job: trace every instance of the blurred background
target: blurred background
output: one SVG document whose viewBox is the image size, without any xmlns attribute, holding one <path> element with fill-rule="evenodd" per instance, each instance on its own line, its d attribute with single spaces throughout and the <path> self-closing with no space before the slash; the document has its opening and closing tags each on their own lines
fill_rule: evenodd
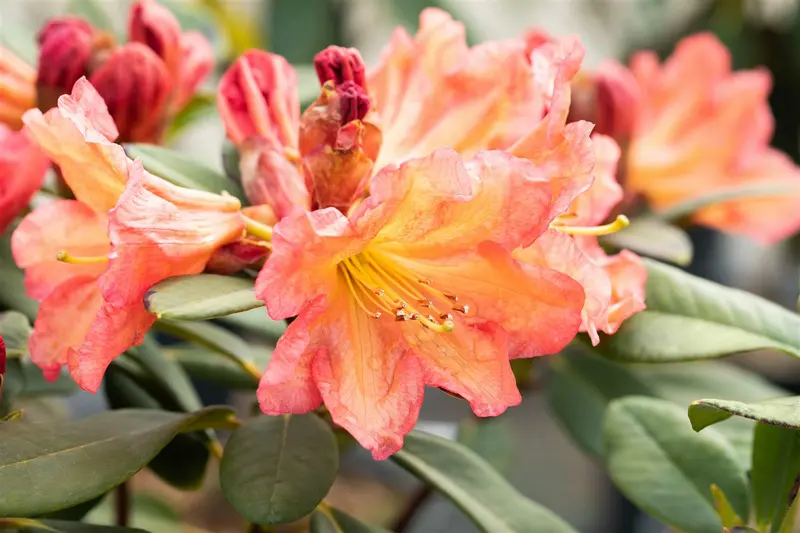
<svg viewBox="0 0 800 533">
<path fill-rule="evenodd" d="M 797 0 L 385 0 L 159 0 L 174 10 L 184 27 L 202 30 L 214 43 L 220 60 L 216 78 L 207 84 L 209 95 L 228 62 L 245 48 L 260 47 L 283 55 L 299 68 L 303 101 L 314 99 L 319 87 L 310 65 L 315 53 L 331 43 L 358 47 L 368 65 L 374 65 L 394 26 L 401 25 L 415 31 L 419 11 L 426 6 L 441 7 L 466 24 L 471 43 L 515 36 L 534 26 L 558 35 L 579 34 L 586 48 L 589 69 L 608 57 L 624 60 L 636 49 L 651 48 L 666 56 L 680 38 L 696 31 L 711 30 L 731 49 L 735 68 L 765 67 L 773 74 L 774 86 L 771 101 L 777 125 L 773 144 L 797 160 L 800 129 L 800 8 Z M 554 510 L 582 532 L 656 533 L 666 529 L 640 514 L 617 493 L 600 468 L 577 449 L 550 415 L 543 395 L 536 393 L 537 367 L 523 404 L 494 421 L 493 438 L 482 443 L 466 404 L 436 391 L 428 391 L 419 427 L 445 436 L 474 435 L 474 446 L 490 450 L 498 468 L 527 496 Z M 331 503 L 360 517 L 401 531 L 459 533 L 475 530 L 450 503 L 429 495 L 393 464 L 372 462 L 367 453 L 353 447 L 344 458 L 341 477 L 330 496 Z M 800 242 L 796 239 L 768 249 L 742 239 L 721 236 L 709 230 L 695 229 L 691 233 L 695 248 L 694 273 L 760 294 L 791 308 L 796 305 L 799 270 Z M 190 494 L 174 492 L 145 471 L 134 481 L 137 492 L 134 524 L 155 532 L 190 531 L 226 532 L 243 530 L 222 496 L 214 491 L 214 466 L 206 490 Z M 107 26 L 124 36 L 129 1 L 123 0 L 0 0 L 0 41 L 34 64 L 36 54 L 35 33 L 46 19 L 69 12 L 81 14 L 99 26 Z M 200 116 L 172 142 L 214 168 L 222 168 L 221 151 L 224 133 L 212 105 L 197 111 Z M 800 362 L 784 356 L 752 354 L 737 358 L 738 363 L 757 370 L 784 388 L 800 392 Z M 79 416 L 105 408 L 103 396 L 76 395 L 68 408 Z M 100 505 L 90 516 L 97 521 L 108 520 L 110 506 Z M 424 502 L 413 516 L 403 516 L 403 510 L 414 500 Z M 207 386 L 208 402 L 229 401 Z M 249 409 L 250 396 L 240 398 L 242 409 Z M 37 406 L 46 417 L 52 406 Z M 180 516 L 191 526 L 179 526 Z"/>
</svg>

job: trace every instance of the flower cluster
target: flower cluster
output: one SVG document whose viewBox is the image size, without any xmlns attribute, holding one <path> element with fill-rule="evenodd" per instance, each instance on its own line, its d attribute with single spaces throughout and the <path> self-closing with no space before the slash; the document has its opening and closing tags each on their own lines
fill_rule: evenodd
<svg viewBox="0 0 800 533">
<path fill-rule="evenodd" d="M 198 35 L 182 33 L 170 14 L 152 0 L 139 0 L 131 11 L 130 42 L 120 47 L 84 22 L 68 19 L 51 22 L 40 34 L 41 53 L 35 92 L 24 90 L 35 79 L 22 63 L 4 54 L 0 66 L 13 71 L 12 84 L 0 90 L 0 115 L 14 126 L 14 113 L 39 104 L 22 115 L 23 131 L 0 133 L 0 146 L 25 143 L 12 151 L 25 170 L 10 179 L 0 150 L 0 202 L 7 225 L 39 186 L 49 158 L 75 196 L 42 204 L 25 217 L 11 236 L 14 259 L 25 272 L 27 293 L 41 304 L 29 347 L 32 360 L 53 380 L 65 364 L 80 387 L 96 392 L 110 361 L 138 343 L 157 319 L 144 308 L 147 289 L 168 277 L 209 271 L 230 274 L 247 268 L 258 272 L 254 291 L 274 320 L 294 318 L 277 344 L 257 393 L 264 414 L 306 413 L 321 406 L 378 459 L 395 453 L 417 420 L 426 385 L 463 397 L 477 416 L 495 416 L 521 401 L 510 360 L 557 353 L 583 331 L 595 345 L 644 307 L 646 268 L 631 250 L 608 255 L 597 238 L 625 227 L 629 197 L 641 194 L 658 210 L 712 188 L 769 177 L 795 182 L 798 168 L 766 145 L 771 129 L 765 73 L 732 74 L 725 52 L 707 35 L 686 41 L 662 69 L 650 54 L 636 57 L 631 72 L 616 64 L 589 75 L 580 71 L 584 50 L 577 38 L 558 39 L 536 32 L 519 38 L 467 47 L 464 27 L 440 9 L 424 10 L 415 36 L 397 28 L 376 67 L 367 70 L 358 50 L 331 46 L 314 58 L 321 89 L 318 98 L 301 114 L 295 70 L 283 57 L 257 49 L 244 53 L 221 78 L 216 102 L 228 136 L 239 152 L 241 179 L 250 207 L 233 197 L 180 188 L 150 173 L 127 155 L 117 141 L 155 141 L 210 68 L 210 54 Z M 782 215 L 789 198 L 725 202 L 696 213 L 699 221 L 766 240 L 781 238 L 800 227 L 796 214 Z"/>
</svg>

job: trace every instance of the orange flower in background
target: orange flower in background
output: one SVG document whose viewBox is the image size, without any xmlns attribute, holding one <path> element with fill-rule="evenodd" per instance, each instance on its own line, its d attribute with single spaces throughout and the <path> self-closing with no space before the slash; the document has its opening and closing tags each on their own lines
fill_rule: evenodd
<svg viewBox="0 0 800 533">
<path fill-rule="evenodd" d="M 0 233 L 4 232 L 18 214 L 27 206 L 29 201 L 41 186 L 50 163 L 48 159 L 29 139 L 24 133 L 12 130 L 4 124 L 0 123 Z"/>
<path fill-rule="evenodd" d="M 239 200 L 173 186 L 143 170 L 139 161 L 131 161 L 115 141 L 118 132 L 101 96 L 84 77 L 77 82 L 72 94 L 59 97 L 59 107 L 44 114 L 34 109 L 25 114 L 25 132 L 58 166 L 77 200 L 60 200 L 41 206 L 24 218 L 12 236 L 12 252 L 19 267 L 25 269 L 27 294 L 41 303 L 29 345 L 31 357 L 49 379 L 55 379 L 65 363 L 78 384 L 87 391 L 96 392 L 108 363 L 127 349 L 140 343 L 155 319 L 144 307 L 144 295 L 150 286 L 170 276 L 201 272 L 216 249 L 240 236 L 245 226 L 238 212 Z"/>
<path fill-rule="evenodd" d="M 174 115 L 183 108 L 213 67 L 213 50 L 207 40 L 197 32 L 182 33 L 177 19 L 165 8 L 153 0 L 139 0 L 132 5 L 129 24 L 130 42 L 117 46 L 113 36 L 76 17 L 69 16 L 49 21 L 39 34 L 39 56 L 36 83 L 38 108 L 45 110 L 54 106 L 59 95 L 69 93 L 77 79 L 85 75 L 104 99 L 118 129 L 120 142 L 160 142 L 166 126 Z M 0 78 L 0 95 L 5 84 Z"/>
<path fill-rule="evenodd" d="M 36 105 L 36 90 L 35 86 L 36 76 L 35 70 L 17 57 L 9 50 L 0 46 L 0 124 L 5 124 L 14 130 L 22 127 L 22 114 L 28 109 Z"/>
<path fill-rule="evenodd" d="M 298 315 L 277 345 L 257 392 L 263 412 L 270 414 L 310 412 L 324 402 L 335 422 L 348 430 L 380 460 L 400 449 L 403 437 L 416 423 L 425 384 L 440 387 L 466 398 L 478 416 L 495 416 L 521 400 L 508 358 L 552 354 L 567 344 L 578 330 L 585 295 L 579 283 L 551 269 L 526 265 L 511 258 L 511 250 L 535 241 L 551 222 L 551 205 L 558 197 L 552 184 L 533 163 L 498 152 L 482 152 L 465 163 L 453 150 L 441 149 L 427 157 L 385 167 L 369 182 L 370 195 L 347 216 L 334 207 L 287 216 L 274 227 L 272 254 L 258 277 L 256 291 L 275 320 Z"/>
</svg>

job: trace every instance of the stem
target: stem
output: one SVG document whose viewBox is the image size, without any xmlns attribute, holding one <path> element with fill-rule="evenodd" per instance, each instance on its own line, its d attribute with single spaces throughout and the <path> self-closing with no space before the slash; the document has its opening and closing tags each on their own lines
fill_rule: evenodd
<svg viewBox="0 0 800 533">
<path fill-rule="evenodd" d="M 130 513 L 130 494 L 128 488 L 128 483 L 124 481 L 117 489 L 115 493 L 116 525 L 120 527 L 127 527 L 129 523 Z"/>
<path fill-rule="evenodd" d="M 405 510 L 398 518 L 394 526 L 390 529 L 396 533 L 405 533 L 409 527 L 416 513 L 429 498 L 432 494 L 431 489 L 426 485 L 409 503 Z"/>
<path fill-rule="evenodd" d="M 272 238 L 273 228 L 265 224 L 259 222 L 246 216 L 242 215 L 245 222 L 245 230 L 252 235 L 260 238 L 268 242 L 270 242 Z"/>
</svg>

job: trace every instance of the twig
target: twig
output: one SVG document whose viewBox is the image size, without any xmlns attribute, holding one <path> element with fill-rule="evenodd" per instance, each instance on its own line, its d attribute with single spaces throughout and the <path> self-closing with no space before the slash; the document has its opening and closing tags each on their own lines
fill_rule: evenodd
<svg viewBox="0 0 800 533">
<path fill-rule="evenodd" d="M 118 487 L 115 492 L 116 525 L 120 527 L 128 527 L 130 516 L 130 503 L 131 505 L 128 483 L 124 482 Z"/>
</svg>

